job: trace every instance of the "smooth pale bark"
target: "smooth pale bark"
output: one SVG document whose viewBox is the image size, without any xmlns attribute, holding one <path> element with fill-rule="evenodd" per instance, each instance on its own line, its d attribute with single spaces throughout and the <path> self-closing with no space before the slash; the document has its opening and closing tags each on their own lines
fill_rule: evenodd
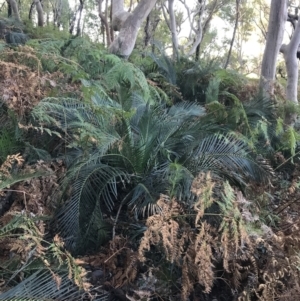
<svg viewBox="0 0 300 301">
<path fill-rule="evenodd" d="M 178 39 L 176 22 L 174 10 L 174 0 L 168 0 L 168 5 L 170 20 L 169 25 L 170 23 L 170 29 L 172 37 L 173 53 L 173 58 L 176 59 L 178 55 Z"/>
<path fill-rule="evenodd" d="M 113 41 L 109 48 L 110 52 L 124 57 L 128 57 L 130 55 L 134 48 L 139 28 L 140 28 L 142 23 L 146 18 L 149 14 L 153 8 L 157 0 L 141 0 L 131 14 L 124 10 L 124 1 L 118 0 L 112 0 L 113 14 L 113 26 L 119 30 L 119 34 L 117 38 Z"/>
<path fill-rule="evenodd" d="M 112 27 L 114 31 L 120 31 L 124 22 L 130 14 L 129 12 L 125 11 L 124 6 L 124 0 L 112 0 L 112 8 L 113 16 L 112 23 Z"/>
<path fill-rule="evenodd" d="M 241 0 L 236 0 L 236 15 L 234 29 L 232 37 L 228 54 L 227 59 L 224 66 L 224 69 L 226 69 L 229 63 L 232 51 L 233 45 L 235 40 L 236 32 L 238 27 L 239 17 L 239 12 L 240 4 Z"/>
<path fill-rule="evenodd" d="M 271 3 L 269 22 L 268 27 L 267 40 L 262 62 L 260 84 L 260 90 L 263 96 L 272 96 L 274 89 L 274 84 L 276 69 L 276 63 L 280 48 L 282 44 L 283 37 L 285 25 L 287 18 L 287 0 L 272 0 Z"/>
<path fill-rule="evenodd" d="M 300 22 L 298 21 L 289 44 L 287 45 L 283 44 L 280 50 L 283 53 L 285 61 L 287 73 L 286 97 L 289 101 L 295 102 L 293 103 L 298 103 L 298 79 L 299 73 L 298 66 L 297 53 L 300 42 Z M 297 115 L 295 114 L 290 114 L 286 116 L 285 123 L 288 125 L 294 125 Z"/>
<path fill-rule="evenodd" d="M 16 1 L 14 0 L 9 0 L 10 8 L 11 6 L 12 17 L 16 20 L 20 22 L 21 22 L 18 6 Z"/>
<path fill-rule="evenodd" d="M 44 13 L 40 0 L 34 0 L 34 4 L 35 3 L 38 16 L 38 25 L 39 27 L 43 27 L 44 25 Z"/>
</svg>

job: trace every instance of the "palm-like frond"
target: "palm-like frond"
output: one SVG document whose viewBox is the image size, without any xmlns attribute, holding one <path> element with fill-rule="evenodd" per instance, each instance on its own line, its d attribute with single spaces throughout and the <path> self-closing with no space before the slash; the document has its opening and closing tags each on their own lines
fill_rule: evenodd
<svg viewBox="0 0 300 301">
<path fill-rule="evenodd" d="M 102 211 L 105 207 L 109 210 L 113 210 L 114 202 L 117 197 L 117 184 L 126 180 L 126 174 L 119 169 L 117 169 L 101 162 L 99 157 L 94 159 L 85 161 L 71 166 L 62 184 L 65 188 L 72 183 L 72 189 L 70 198 L 68 202 L 58 214 L 57 218 L 61 233 L 66 240 L 68 247 L 75 248 L 79 241 L 83 242 L 86 238 L 90 236 L 91 232 L 100 233 L 105 227 L 105 223 L 101 225 L 102 217 Z M 102 242 L 105 237 L 99 236 L 99 242 L 95 241 L 96 246 Z"/>
<path fill-rule="evenodd" d="M 154 70 L 157 68 L 159 72 L 161 73 L 170 84 L 176 85 L 177 81 L 176 70 L 174 64 L 174 63 L 169 56 L 168 56 L 162 51 L 160 55 L 158 56 L 153 53 L 150 53 L 149 55 L 153 60 L 156 65 L 156 67 Z"/>
<path fill-rule="evenodd" d="M 214 135 L 206 138 L 201 141 L 198 148 L 194 152 L 192 161 L 195 165 L 196 171 L 209 170 L 221 175 L 224 177 L 239 183 L 244 183 L 248 180 L 254 180 L 260 182 L 265 182 L 268 176 L 265 170 L 255 162 L 255 160 L 251 158 L 249 150 L 246 144 L 242 140 L 238 140 L 232 133 L 227 135 Z"/>
<path fill-rule="evenodd" d="M 41 269 L 37 271 L 17 285 L 11 289 L 4 293 L 0 294 L 0 300 L 23 301 L 39 301 L 46 300 L 50 301 L 59 300 L 72 300 L 76 301 L 82 300 L 82 296 L 85 292 L 79 289 L 68 277 L 68 272 L 61 268 L 59 273 L 57 275 L 53 275 L 48 269 Z M 99 297 L 95 300 L 102 301 L 108 300 L 108 294 L 104 293 Z"/>
</svg>

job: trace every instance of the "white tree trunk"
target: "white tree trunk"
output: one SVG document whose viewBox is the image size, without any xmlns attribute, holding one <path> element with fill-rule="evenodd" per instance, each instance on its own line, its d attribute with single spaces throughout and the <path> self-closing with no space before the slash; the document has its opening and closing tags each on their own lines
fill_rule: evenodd
<svg viewBox="0 0 300 301">
<path fill-rule="evenodd" d="M 286 95 L 287 99 L 293 102 L 298 103 L 297 95 L 298 77 L 298 69 L 297 52 L 300 42 L 300 22 L 298 21 L 297 25 L 294 32 L 291 40 L 289 44 L 287 45 L 282 45 L 281 49 L 280 49 L 284 56 L 287 72 L 287 82 Z"/>
<path fill-rule="evenodd" d="M 286 96 L 287 100 L 291 101 L 298 104 L 298 79 L 299 73 L 298 66 L 297 53 L 300 42 L 300 22 L 298 21 L 296 26 L 292 37 L 288 45 L 283 44 L 280 50 L 283 53 L 285 61 L 287 73 L 287 79 Z M 294 113 L 286 115 L 285 122 L 288 125 L 293 126 L 297 118 L 297 114 Z"/>
<path fill-rule="evenodd" d="M 285 25 L 287 18 L 287 0 L 272 0 L 271 5 L 269 21 L 267 37 L 266 45 L 263 57 L 261 71 L 260 86 L 260 90 L 264 96 L 272 96 L 274 89 L 274 84 L 276 69 L 276 62 L 279 51 L 282 44 L 283 37 Z"/>
<path fill-rule="evenodd" d="M 117 38 L 113 41 L 109 48 L 110 52 L 124 57 L 128 57 L 131 53 L 134 48 L 139 28 L 148 15 L 151 11 L 157 1 L 158 0 L 141 0 L 136 7 L 132 13 L 129 13 L 124 10 L 124 0 L 112 0 L 113 16 L 113 26 L 115 31 L 119 30 L 119 34 Z"/>
</svg>

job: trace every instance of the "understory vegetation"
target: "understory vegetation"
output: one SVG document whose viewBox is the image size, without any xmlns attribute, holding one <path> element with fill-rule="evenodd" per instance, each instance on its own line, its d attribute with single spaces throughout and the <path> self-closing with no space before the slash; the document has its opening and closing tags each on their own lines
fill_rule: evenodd
<svg viewBox="0 0 300 301">
<path fill-rule="evenodd" d="M 10 45 L 0 41 L 0 289 L 0 300 L 231 300 L 247 301 L 297 300 L 300 294 L 299 203 L 299 133 L 297 127 L 286 126 L 284 122 L 286 114 L 298 113 L 298 107 L 284 100 L 281 86 L 276 86 L 274 99 L 263 98 L 258 92 L 258 82 L 231 70 L 222 70 L 217 61 L 201 60 L 196 62 L 182 56 L 175 61 L 157 48 L 155 53 L 134 53 L 128 61 L 108 53 L 103 47 L 84 38 L 50 38 L 41 34 L 22 46 Z"/>
</svg>

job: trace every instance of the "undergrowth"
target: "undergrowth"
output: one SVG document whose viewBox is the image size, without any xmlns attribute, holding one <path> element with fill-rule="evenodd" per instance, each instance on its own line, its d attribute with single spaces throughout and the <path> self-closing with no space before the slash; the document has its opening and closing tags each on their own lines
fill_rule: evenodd
<svg viewBox="0 0 300 301">
<path fill-rule="evenodd" d="M 146 55 L 136 62 L 128 62 L 106 52 L 102 47 L 84 38 L 52 37 L 48 28 L 39 39 L 32 39 L 26 46 L 10 47 L 4 44 L 0 51 L 0 119 L 3 126 L 0 131 L 0 269 L 1 289 L 0 300 L 83 299 L 98 296 L 102 300 L 117 298 L 133 300 L 211 300 L 221 292 L 225 300 L 253 301 L 296 300 L 299 293 L 299 189 L 298 128 L 285 126 L 285 115 L 299 112 L 299 108 L 280 99 L 266 99 L 258 95 L 255 83 L 232 71 L 221 70 L 216 62 L 193 62 L 183 57 L 175 62 L 163 53 Z"/>
</svg>

